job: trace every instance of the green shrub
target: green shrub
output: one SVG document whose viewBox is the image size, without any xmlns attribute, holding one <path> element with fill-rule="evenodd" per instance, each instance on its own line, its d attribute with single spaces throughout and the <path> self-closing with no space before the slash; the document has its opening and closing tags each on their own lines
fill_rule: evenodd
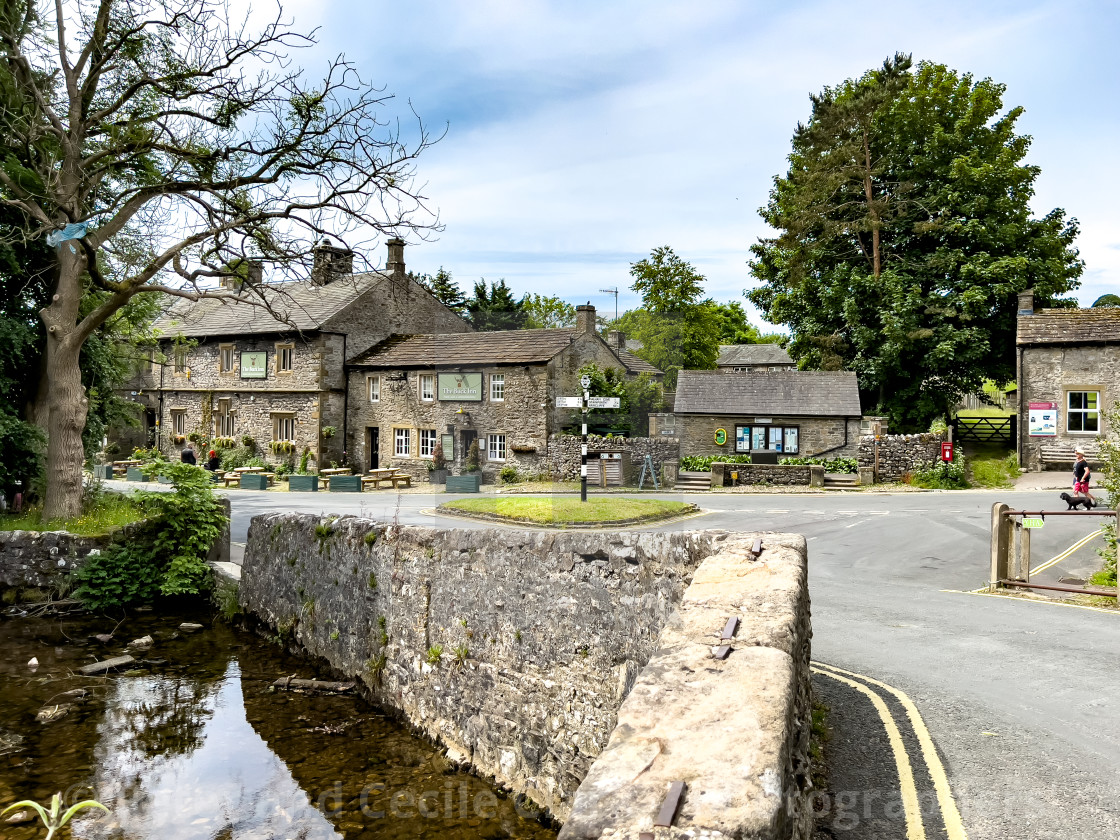
<svg viewBox="0 0 1120 840">
<path fill-rule="evenodd" d="M 478 441 L 476 438 L 470 445 L 465 463 L 465 472 L 478 472 L 480 468 L 480 454 Z"/>
<path fill-rule="evenodd" d="M 221 470 L 230 471 L 240 467 L 253 466 L 267 469 L 269 465 L 259 456 L 255 454 L 252 448 L 242 446 L 221 450 L 220 456 L 221 460 Z"/>
<path fill-rule="evenodd" d="M 970 486 L 966 476 L 965 458 L 959 449 L 955 453 L 954 460 L 950 462 L 938 461 L 923 463 L 916 466 L 908 475 L 910 484 L 919 487 L 933 489 L 964 489 Z"/>
<path fill-rule="evenodd" d="M 858 474 L 858 458 L 847 458 L 843 457 L 830 459 L 826 459 L 811 457 L 790 457 L 779 459 L 779 465 L 814 465 L 823 466 L 826 473 L 843 474 Z"/>
<path fill-rule="evenodd" d="M 76 594 L 90 609 L 100 610 L 152 599 L 157 595 L 197 595 L 211 588 L 213 575 L 205 559 L 227 520 L 217 497 L 213 493 L 208 473 L 194 466 L 178 463 L 163 463 L 143 467 L 149 478 L 159 473 L 172 479 L 173 492 L 138 491 L 133 495 L 152 515 L 147 522 L 99 555 L 90 558 L 77 572 L 78 587 Z"/>
<path fill-rule="evenodd" d="M 308 463 L 311 456 L 311 451 L 309 447 L 305 447 L 300 459 L 299 470 L 299 475 L 304 475 L 308 474 Z"/>
<path fill-rule="evenodd" d="M 710 471 L 712 464 L 717 463 L 751 463 L 750 455 L 734 455 L 692 456 L 685 456 L 680 459 L 680 470 L 685 471 Z"/>
<path fill-rule="evenodd" d="M 501 470 L 499 474 L 501 481 L 505 484 L 513 484 L 518 482 L 520 478 L 518 471 L 513 465 L 506 465 Z"/>
</svg>

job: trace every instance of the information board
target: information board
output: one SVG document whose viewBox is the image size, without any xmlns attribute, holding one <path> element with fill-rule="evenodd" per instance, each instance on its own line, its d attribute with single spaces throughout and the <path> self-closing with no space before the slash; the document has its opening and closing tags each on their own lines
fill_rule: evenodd
<svg viewBox="0 0 1120 840">
<path fill-rule="evenodd" d="M 1052 402 L 1031 402 L 1028 406 L 1028 436 L 1053 436 L 1057 435 L 1058 413 L 1057 404 Z"/>
<path fill-rule="evenodd" d="M 454 434 L 441 434 L 441 443 L 444 457 L 447 462 L 451 462 L 454 461 Z"/>
<path fill-rule="evenodd" d="M 482 373 L 438 373 L 438 400 L 443 401 L 482 401 Z"/>
<path fill-rule="evenodd" d="M 243 351 L 240 355 L 240 378 L 245 379 L 263 379 L 267 378 L 267 352 L 263 351 Z"/>
</svg>

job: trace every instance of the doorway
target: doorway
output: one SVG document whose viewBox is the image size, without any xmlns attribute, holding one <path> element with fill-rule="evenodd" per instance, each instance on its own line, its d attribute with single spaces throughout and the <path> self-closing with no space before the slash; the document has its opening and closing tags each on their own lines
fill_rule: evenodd
<svg viewBox="0 0 1120 840">
<path fill-rule="evenodd" d="M 465 463 L 471 444 L 477 439 L 477 432 L 473 430 L 467 430 L 465 429 L 461 431 L 461 441 L 460 458 L 463 463 Z"/>
<path fill-rule="evenodd" d="M 368 427 L 366 431 L 366 444 L 369 464 L 367 469 L 371 470 L 379 468 L 379 427 Z"/>
</svg>

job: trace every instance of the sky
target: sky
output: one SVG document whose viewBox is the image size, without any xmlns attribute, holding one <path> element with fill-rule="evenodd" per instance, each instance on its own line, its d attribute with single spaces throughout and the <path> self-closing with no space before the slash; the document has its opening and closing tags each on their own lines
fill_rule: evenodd
<svg viewBox="0 0 1120 840">
<path fill-rule="evenodd" d="M 621 311 L 639 304 L 627 270 L 656 246 L 668 245 L 706 277 L 706 292 L 717 301 L 738 300 L 753 282 L 747 263 L 750 245 L 769 232 L 758 213 L 775 176 L 784 173 L 794 127 L 809 116 L 809 94 L 863 73 L 898 50 L 1005 84 L 1004 108 L 1024 106 L 1018 130 L 1035 138 L 1026 161 L 1041 167 L 1032 208 L 1038 217 L 1059 206 L 1081 223 L 1078 245 L 1087 266 L 1076 297 L 1086 306 L 1104 292 L 1120 292 L 1120 170 L 1114 152 L 1120 131 L 1115 54 L 1120 28 L 1120 3 L 957 0 L 929 2 L 628 2 L 436 0 L 297 0 L 284 6 L 303 31 L 318 27 L 319 46 L 297 59 L 311 73 L 328 54 L 345 53 L 368 80 L 394 95 L 384 114 L 412 131 L 416 113 L 441 140 L 418 158 L 417 178 L 444 228 L 427 243 L 412 237 L 405 256 L 409 269 L 426 274 L 444 266 L 467 293 L 478 278 L 505 279 L 515 293 L 554 295 L 613 314 L 615 297 L 601 290 L 618 288 Z"/>
</svg>

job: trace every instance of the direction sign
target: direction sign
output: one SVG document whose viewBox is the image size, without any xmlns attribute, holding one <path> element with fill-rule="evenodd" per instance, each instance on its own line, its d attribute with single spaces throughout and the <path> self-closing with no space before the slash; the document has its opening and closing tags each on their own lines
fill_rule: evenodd
<svg viewBox="0 0 1120 840">
<path fill-rule="evenodd" d="M 588 408 L 607 409 L 616 409 L 620 407 L 620 397 L 588 397 Z"/>
<path fill-rule="evenodd" d="M 1038 529 L 1044 527 L 1044 520 L 1039 517 L 1024 517 L 1022 521 L 1023 528 L 1034 529 Z"/>
<path fill-rule="evenodd" d="M 581 397 L 568 397 L 558 396 L 556 399 L 556 408 L 583 408 L 583 402 Z"/>
</svg>

